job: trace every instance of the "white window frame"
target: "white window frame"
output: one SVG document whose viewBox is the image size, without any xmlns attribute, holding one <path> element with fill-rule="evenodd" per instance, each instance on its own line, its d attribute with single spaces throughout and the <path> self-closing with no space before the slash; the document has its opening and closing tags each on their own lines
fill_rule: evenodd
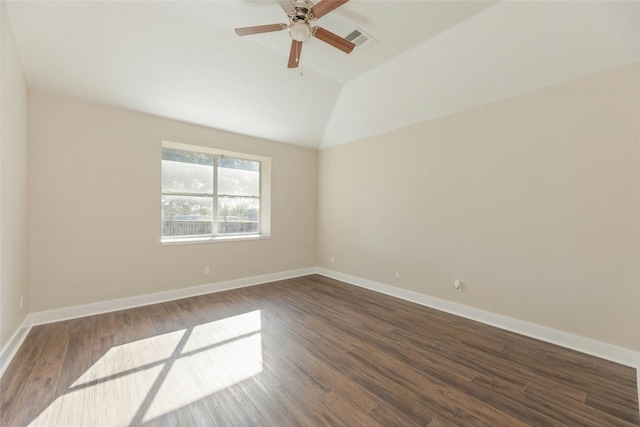
<svg viewBox="0 0 640 427">
<path fill-rule="evenodd" d="M 211 154 L 218 158 L 222 156 L 260 162 L 260 191 L 259 200 L 260 212 L 258 233 L 234 234 L 218 235 L 218 228 L 217 159 L 214 163 L 213 171 L 214 175 L 213 202 L 214 211 L 212 217 L 212 235 L 200 236 L 162 236 L 162 205 L 160 205 L 160 227 L 161 243 L 166 244 L 186 244 L 245 240 L 268 239 L 271 235 L 271 158 L 267 157 L 218 149 L 210 147 L 187 144 L 169 141 L 162 141 L 161 150 L 161 160 L 162 158 L 162 149 L 168 148 L 193 152 Z M 164 194 L 168 194 L 163 191 L 161 178 L 160 183 L 160 200 Z M 162 178 L 162 165 L 161 167 L 161 176 Z"/>
</svg>

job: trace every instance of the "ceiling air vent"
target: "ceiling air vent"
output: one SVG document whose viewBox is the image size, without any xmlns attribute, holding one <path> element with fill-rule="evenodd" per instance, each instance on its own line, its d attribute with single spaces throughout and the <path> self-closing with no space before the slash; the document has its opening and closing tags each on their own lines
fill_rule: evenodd
<svg viewBox="0 0 640 427">
<path fill-rule="evenodd" d="M 354 43 L 359 50 L 365 51 L 369 49 L 379 42 L 376 40 L 360 28 L 356 27 L 357 28 L 344 38 Z"/>
</svg>

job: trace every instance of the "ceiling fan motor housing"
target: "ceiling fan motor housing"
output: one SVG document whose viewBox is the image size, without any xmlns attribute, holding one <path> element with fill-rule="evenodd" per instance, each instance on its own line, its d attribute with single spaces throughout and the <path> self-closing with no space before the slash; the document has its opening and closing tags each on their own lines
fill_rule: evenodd
<svg viewBox="0 0 640 427">
<path fill-rule="evenodd" d="M 296 12 L 297 13 L 301 12 L 305 14 L 306 15 L 312 9 L 313 5 L 312 1 L 306 0 L 293 0 L 292 4 Z"/>
<path fill-rule="evenodd" d="M 312 33 L 310 22 L 312 18 L 310 14 L 311 8 L 313 7 L 313 3 L 308 0 L 296 0 L 292 2 L 294 9 L 289 15 L 290 19 L 289 32 L 293 40 L 300 42 L 306 41 L 311 37 Z"/>
</svg>

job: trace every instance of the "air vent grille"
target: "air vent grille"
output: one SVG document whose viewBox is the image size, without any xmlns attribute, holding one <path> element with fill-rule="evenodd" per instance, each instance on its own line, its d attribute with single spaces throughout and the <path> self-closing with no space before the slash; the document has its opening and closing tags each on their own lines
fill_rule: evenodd
<svg viewBox="0 0 640 427">
<path fill-rule="evenodd" d="M 345 37 L 345 38 L 350 41 L 354 43 L 359 50 L 368 50 L 373 46 L 378 43 L 375 39 L 358 27 L 357 28 Z"/>
</svg>

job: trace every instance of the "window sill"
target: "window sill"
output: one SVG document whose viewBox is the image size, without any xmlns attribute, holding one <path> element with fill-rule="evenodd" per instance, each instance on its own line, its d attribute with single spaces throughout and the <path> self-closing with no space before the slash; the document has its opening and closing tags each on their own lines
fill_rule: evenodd
<svg viewBox="0 0 640 427">
<path fill-rule="evenodd" d="M 252 234 L 250 235 L 231 235 L 227 236 L 205 237 L 195 237 L 179 238 L 165 239 L 161 240 L 162 245 L 178 245 L 191 244 L 210 243 L 255 240 L 263 240 L 270 239 L 271 235 L 257 234 Z"/>
</svg>

